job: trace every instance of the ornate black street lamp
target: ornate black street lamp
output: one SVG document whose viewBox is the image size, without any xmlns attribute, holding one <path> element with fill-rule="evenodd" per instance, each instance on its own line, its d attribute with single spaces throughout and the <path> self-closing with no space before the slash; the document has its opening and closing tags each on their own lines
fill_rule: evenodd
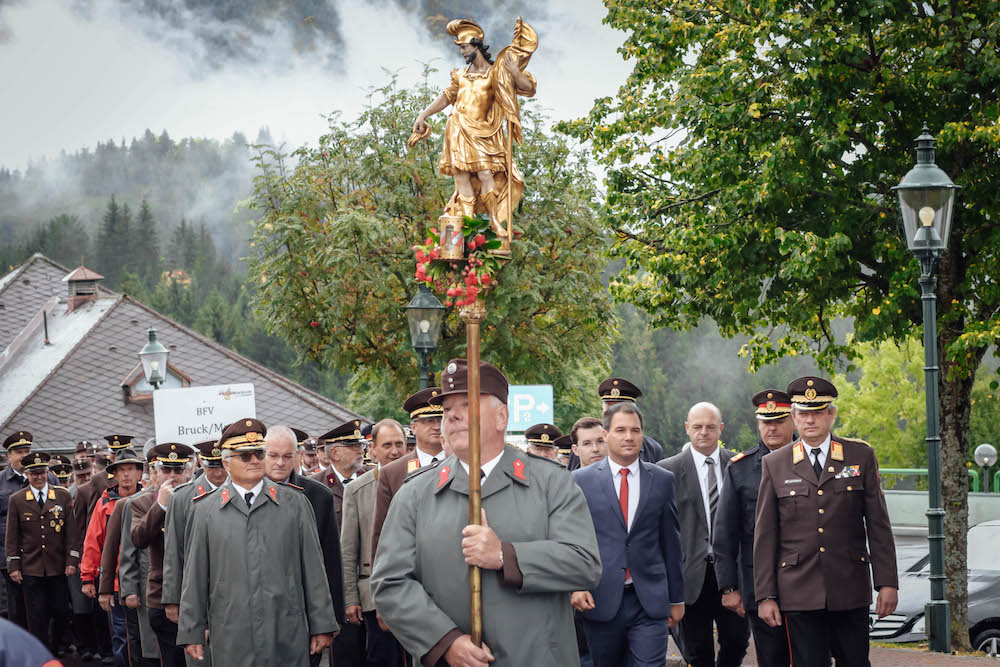
<svg viewBox="0 0 1000 667">
<path fill-rule="evenodd" d="M 936 267 L 938 258 L 946 251 L 955 199 L 958 187 L 935 163 L 935 140 L 925 124 L 922 133 L 917 139 L 917 163 L 892 190 L 897 191 L 908 247 L 919 261 L 924 325 L 925 378 L 929 496 L 928 522 L 929 530 L 931 599 L 925 606 L 925 627 L 929 637 L 930 649 L 937 652 L 951 652 L 949 604 L 945 595 L 943 510 L 941 490 L 937 335 L 936 330 Z"/>
<path fill-rule="evenodd" d="M 148 342 L 138 354 L 143 367 L 143 371 L 146 381 L 156 390 L 165 380 L 169 350 L 157 341 L 155 327 L 149 327 L 148 332 Z"/>
<path fill-rule="evenodd" d="M 430 366 L 430 356 L 438 346 L 445 308 L 426 286 L 421 285 L 417 293 L 405 308 L 409 326 L 412 346 L 419 356 L 420 389 L 432 386 L 433 382 Z"/>
</svg>

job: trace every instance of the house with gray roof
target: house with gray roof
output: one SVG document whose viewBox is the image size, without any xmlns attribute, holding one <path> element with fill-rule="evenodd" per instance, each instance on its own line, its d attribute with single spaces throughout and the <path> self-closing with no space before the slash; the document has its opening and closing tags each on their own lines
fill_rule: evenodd
<svg viewBox="0 0 1000 667">
<path fill-rule="evenodd" d="M 39 449 L 71 452 L 79 440 L 98 440 L 109 433 L 129 433 L 142 440 L 154 435 L 152 388 L 145 380 L 137 354 L 147 341 L 147 330 L 154 326 L 160 340 L 170 351 L 165 387 L 179 387 L 253 383 L 257 416 L 266 424 L 287 424 L 314 434 L 322 433 L 349 419 L 371 420 L 220 345 L 127 296 L 102 288 L 99 274 L 82 266 L 72 271 L 38 254 L 0 279 L 0 438 L 12 430 L 30 430 Z"/>
</svg>

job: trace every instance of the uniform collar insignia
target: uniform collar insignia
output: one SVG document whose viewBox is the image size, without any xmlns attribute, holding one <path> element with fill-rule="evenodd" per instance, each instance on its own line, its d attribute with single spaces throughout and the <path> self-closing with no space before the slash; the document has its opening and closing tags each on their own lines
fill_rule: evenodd
<svg viewBox="0 0 1000 667">
<path fill-rule="evenodd" d="M 524 474 L 525 464 L 519 457 L 513 462 L 514 476 L 518 479 L 522 481 L 527 481 Z"/>
<path fill-rule="evenodd" d="M 225 506 L 228 502 L 230 497 L 229 488 L 223 488 L 221 495 L 222 502 L 222 506 Z"/>
<path fill-rule="evenodd" d="M 831 453 L 830 455 L 832 460 L 843 461 L 844 459 L 843 445 L 839 442 L 833 441 L 831 444 Z"/>
<path fill-rule="evenodd" d="M 202 484 L 198 484 L 197 487 L 197 495 L 201 495 L 205 493 L 204 487 Z"/>
<path fill-rule="evenodd" d="M 450 468 L 447 466 L 442 466 L 439 472 L 439 482 L 437 488 L 439 490 L 446 484 L 449 479 L 450 473 Z"/>
<path fill-rule="evenodd" d="M 54 490 L 50 488 L 48 492 L 48 497 L 50 500 L 54 500 L 56 496 L 55 497 L 55 492 Z"/>
<path fill-rule="evenodd" d="M 275 486 L 270 484 L 269 489 L 269 494 L 272 500 L 276 503 L 277 503 L 277 490 Z"/>
<path fill-rule="evenodd" d="M 804 460 L 805 456 L 804 448 L 801 441 L 796 443 L 793 447 L 793 464 L 796 464 Z"/>
<path fill-rule="evenodd" d="M 418 459 L 413 459 L 408 462 L 407 467 L 407 473 L 411 472 L 419 468 L 420 464 Z"/>
</svg>

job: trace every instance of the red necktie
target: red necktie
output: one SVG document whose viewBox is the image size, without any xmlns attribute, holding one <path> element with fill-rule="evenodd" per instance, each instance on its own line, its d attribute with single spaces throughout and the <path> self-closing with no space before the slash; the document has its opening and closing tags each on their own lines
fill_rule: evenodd
<svg viewBox="0 0 1000 667">
<path fill-rule="evenodd" d="M 630 472 L 628 468 L 623 468 L 620 470 L 621 480 L 619 496 L 620 506 L 626 527 L 628 527 L 628 514 L 629 492 L 629 488 L 627 476 Z M 625 578 L 627 581 L 630 576 L 630 569 L 626 567 L 626 573 Z"/>
</svg>

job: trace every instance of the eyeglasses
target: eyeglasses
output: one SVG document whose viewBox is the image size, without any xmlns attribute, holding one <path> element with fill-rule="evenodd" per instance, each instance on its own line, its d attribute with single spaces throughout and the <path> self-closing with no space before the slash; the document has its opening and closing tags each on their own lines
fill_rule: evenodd
<svg viewBox="0 0 1000 667">
<path fill-rule="evenodd" d="M 263 461 L 265 453 L 263 450 L 254 450 L 256 451 L 244 452 L 239 452 L 238 455 L 239 459 L 244 463 L 249 463 L 253 457 L 254 458 L 259 461 Z"/>
</svg>

